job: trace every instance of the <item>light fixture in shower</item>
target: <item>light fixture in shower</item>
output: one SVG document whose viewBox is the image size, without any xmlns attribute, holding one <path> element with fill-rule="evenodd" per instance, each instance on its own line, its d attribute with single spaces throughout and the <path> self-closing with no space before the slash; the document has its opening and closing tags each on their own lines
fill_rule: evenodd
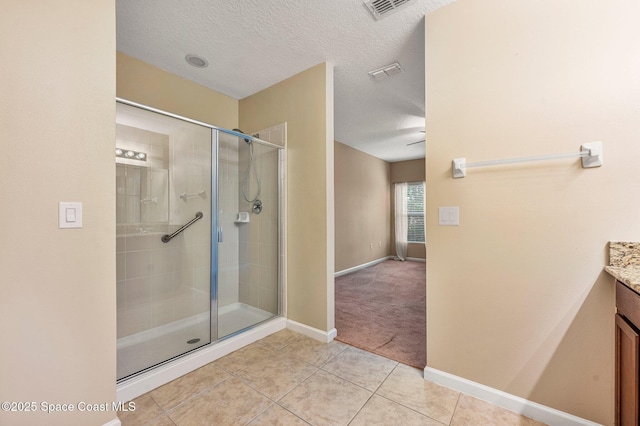
<svg viewBox="0 0 640 426">
<path fill-rule="evenodd" d="M 208 61 L 204 58 L 198 55 L 192 54 L 187 54 L 185 57 L 186 62 L 191 65 L 198 68 L 204 68 L 208 66 Z"/>
<path fill-rule="evenodd" d="M 127 149 L 117 148 L 115 150 L 116 157 L 133 160 L 143 161 L 147 161 L 147 154 L 143 152 L 135 151 Z"/>
</svg>

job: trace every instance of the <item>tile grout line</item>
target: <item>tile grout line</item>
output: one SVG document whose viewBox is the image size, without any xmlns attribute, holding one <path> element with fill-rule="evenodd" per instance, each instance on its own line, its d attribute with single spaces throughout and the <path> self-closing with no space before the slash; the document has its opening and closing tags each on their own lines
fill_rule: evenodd
<svg viewBox="0 0 640 426">
<path fill-rule="evenodd" d="M 173 421 L 169 414 L 174 411 L 181 406 L 201 395 L 217 387 L 225 382 L 229 381 L 234 376 L 230 373 L 225 370 L 222 370 L 230 376 L 221 380 L 214 384 L 203 389 L 198 392 L 191 394 L 188 398 L 172 407 L 168 409 L 166 409 L 157 402 L 151 393 L 151 390 L 148 394 L 149 396 L 170 420 Z M 222 369 L 221 367 L 217 366 L 217 367 Z M 185 377 L 184 375 L 180 377 Z"/>
<path fill-rule="evenodd" d="M 373 397 L 374 395 L 378 396 L 376 392 L 378 391 L 378 390 L 387 379 L 391 373 L 395 370 L 398 364 L 396 361 L 396 364 L 380 383 L 365 402 L 360 408 L 357 412 L 350 420 L 347 424 L 350 424 L 358 415 L 362 410 L 369 402 Z"/>
<path fill-rule="evenodd" d="M 388 401 L 392 403 L 396 404 L 413 412 L 423 417 L 427 418 L 443 425 L 444 426 L 450 426 L 447 424 L 445 424 L 436 419 L 433 418 L 428 415 L 418 411 L 417 410 L 402 403 L 389 398 L 389 397 L 375 393 L 374 395 L 375 395 Z"/>
<path fill-rule="evenodd" d="M 456 404 L 453 411 L 452 412 L 451 417 L 449 420 L 448 425 L 450 426 L 452 422 L 459 404 L 460 402 L 461 397 L 463 394 L 462 392 L 458 392 L 458 397 L 456 401 Z"/>
<path fill-rule="evenodd" d="M 274 406 L 273 400 L 272 403 L 263 410 L 258 413 L 252 418 L 245 423 L 244 424 L 244 425 L 248 425 L 262 415 L 268 410 L 272 407 Z"/>
<path fill-rule="evenodd" d="M 227 372 L 231 375 L 273 403 L 266 408 L 266 409 L 259 413 L 246 424 L 248 424 L 267 411 L 267 410 L 275 405 L 285 410 L 307 424 L 311 424 L 279 403 L 283 398 L 305 382 L 319 371 L 320 367 L 306 361 L 294 354 L 292 356 L 297 360 L 314 368 L 315 370 L 307 377 L 287 391 L 276 400 L 265 394 L 253 386 L 242 377 L 236 375 L 236 374 L 249 368 L 250 366 L 235 372 Z M 273 354 L 282 355 L 282 350 L 301 339 L 300 337 L 293 339 L 285 345 L 280 348 L 274 350 L 270 350 Z M 260 345 L 264 347 L 268 345 Z"/>
<path fill-rule="evenodd" d="M 277 404 L 279 400 L 280 400 L 289 393 L 296 388 L 310 377 L 314 375 L 320 368 L 300 359 L 296 359 L 314 368 L 316 370 L 307 377 L 287 391 L 281 396 L 276 400 L 267 395 L 248 382 L 248 379 L 238 376 L 232 375 L 237 379 L 246 385 L 274 403 Z"/>
<path fill-rule="evenodd" d="M 390 398 L 381 394 L 377 393 L 380 388 L 393 372 L 401 365 L 411 368 L 415 368 L 399 362 L 398 361 L 393 370 L 389 373 L 385 379 L 376 390 L 374 394 L 381 398 L 396 404 L 400 406 L 410 410 L 419 415 L 442 424 L 439 420 L 435 419 L 428 415 L 418 411 L 412 407 L 408 406 L 401 402 Z M 456 406 L 452 412 L 452 416 L 448 423 L 450 424 L 456 409 L 461 394 L 462 393 L 458 392 L 458 396 L 456 400 Z M 448 424 L 444 426 L 449 426 Z"/>
<path fill-rule="evenodd" d="M 367 399 L 364 404 L 360 407 L 354 415 L 347 423 L 347 425 L 351 424 L 353 421 L 367 404 L 368 404 L 371 399 L 375 394 L 376 393 L 372 393 Z"/>
<path fill-rule="evenodd" d="M 367 404 L 376 393 L 377 391 L 395 369 L 399 363 L 394 361 L 396 364 L 386 375 L 384 379 L 379 383 L 374 391 L 372 391 L 364 387 L 359 384 L 352 381 L 333 372 L 327 370 L 323 368 L 332 360 L 335 359 L 348 350 L 350 349 L 347 347 L 338 354 L 323 364 L 320 370 L 356 386 L 366 391 L 371 393 L 367 399 L 363 404 L 349 420 L 347 423 L 348 426 L 353 421 Z"/>
<path fill-rule="evenodd" d="M 247 366 L 241 369 L 233 371 L 228 370 L 219 365 L 217 366 L 231 376 L 224 381 L 228 380 L 232 377 L 236 379 L 271 402 L 271 404 L 257 414 L 244 425 L 247 425 L 262 415 L 273 406 L 277 406 L 284 409 L 303 421 L 300 417 L 278 404 L 278 402 L 255 387 L 239 374 L 240 373 L 250 368 L 252 366 Z M 260 347 L 275 355 L 282 355 L 281 350 L 300 339 L 298 338 L 294 338 L 283 346 L 278 348 L 269 347 L 270 345 L 262 343 L 259 341 L 255 342 Z M 309 377 L 311 377 L 319 368 L 305 361 L 298 358 L 293 356 L 300 361 L 313 367 L 316 369 Z M 266 355 L 258 360 L 259 362 L 265 359 L 270 355 Z M 286 395 L 298 386 L 298 384 L 284 394 Z M 279 398 L 284 398 L 284 395 Z M 303 382 L 309 378 L 307 377 Z"/>
</svg>

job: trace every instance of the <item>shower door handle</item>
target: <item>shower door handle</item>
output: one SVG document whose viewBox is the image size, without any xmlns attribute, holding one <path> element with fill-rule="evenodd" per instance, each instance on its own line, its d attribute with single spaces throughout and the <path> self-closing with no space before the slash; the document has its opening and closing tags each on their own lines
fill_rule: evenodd
<svg viewBox="0 0 640 426">
<path fill-rule="evenodd" d="M 222 243 L 224 239 L 223 229 L 222 227 L 218 227 L 218 237 L 217 235 L 218 242 Z"/>
</svg>

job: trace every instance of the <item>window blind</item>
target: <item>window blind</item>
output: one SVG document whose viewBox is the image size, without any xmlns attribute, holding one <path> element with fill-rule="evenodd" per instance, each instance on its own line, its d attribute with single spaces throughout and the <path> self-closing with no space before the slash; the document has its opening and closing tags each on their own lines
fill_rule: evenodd
<svg viewBox="0 0 640 426">
<path fill-rule="evenodd" d="M 407 239 L 409 242 L 420 243 L 425 242 L 425 216 L 424 212 L 425 206 L 425 186 L 423 181 L 418 183 L 407 183 L 407 203 L 408 225 Z"/>
</svg>

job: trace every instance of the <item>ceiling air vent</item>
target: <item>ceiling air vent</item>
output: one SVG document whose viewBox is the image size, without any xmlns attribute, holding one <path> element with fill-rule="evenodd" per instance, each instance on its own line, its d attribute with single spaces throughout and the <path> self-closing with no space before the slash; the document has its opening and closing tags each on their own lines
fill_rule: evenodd
<svg viewBox="0 0 640 426">
<path fill-rule="evenodd" d="M 379 20 L 416 1 L 414 0 L 366 0 L 364 3 L 376 19 Z"/>
<path fill-rule="evenodd" d="M 398 62 L 367 72 L 374 80 L 380 80 L 384 78 L 390 77 L 405 71 Z"/>
</svg>

